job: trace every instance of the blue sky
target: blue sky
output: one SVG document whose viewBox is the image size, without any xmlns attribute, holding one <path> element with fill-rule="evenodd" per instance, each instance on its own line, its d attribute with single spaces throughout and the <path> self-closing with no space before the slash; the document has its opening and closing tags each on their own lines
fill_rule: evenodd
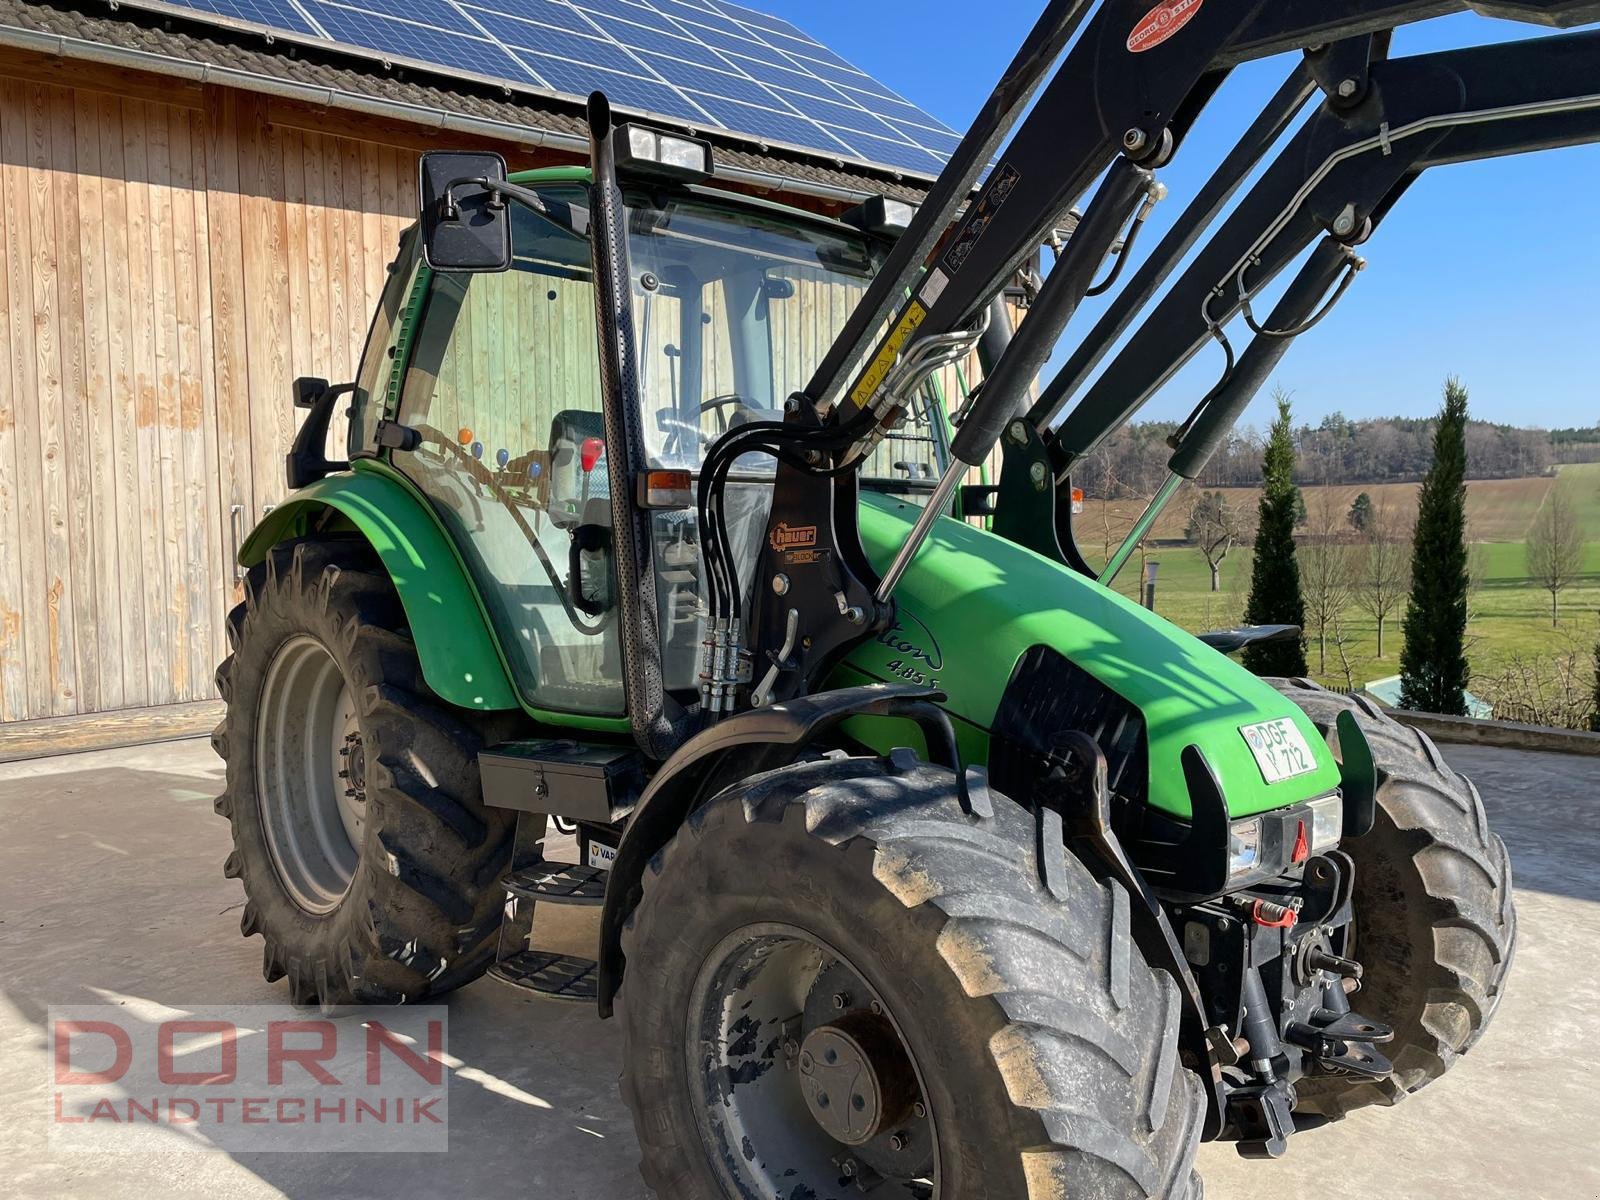
<svg viewBox="0 0 1600 1200">
<path fill-rule="evenodd" d="M 1600 423 L 1600 147 L 1587 147 L 1436 169 L 1422 176 L 1362 250 L 1370 265 L 1331 316 L 1292 347 L 1275 378 L 1294 393 L 1297 419 L 1314 422 L 1335 409 L 1353 417 L 1432 414 L 1446 374 L 1460 374 L 1470 390 L 1474 415 L 1489 420 L 1553 427 Z M 758 8 L 783 16 L 958 130 L 963 131 L 1040 10 L 1031 0 L 990 0 L 986 3 L 923 0 L 915 6 L 862 4 L 859 0 L 749 0 Z M 1181 154 L 1159 175 L 1173 193 L 1156 211 L 1142 244 L 1149 249 L 1289 70 L 1289 59 L 1242 67 L 1211 105 Z M 1403 29 L 1396 36 L 1395 56 L 1537 34 L 1533 27 L 1463 15 Z M 1178 419 L 1215 379 L 1221 357 L 1208 349 L 1141 414 Z M 1086 307 L 1066 336 L 1087 331 L 1097 310 Z M 1266 407 L 1260 400 L 1244 420 L 1262 424 Z"/>
</svg>

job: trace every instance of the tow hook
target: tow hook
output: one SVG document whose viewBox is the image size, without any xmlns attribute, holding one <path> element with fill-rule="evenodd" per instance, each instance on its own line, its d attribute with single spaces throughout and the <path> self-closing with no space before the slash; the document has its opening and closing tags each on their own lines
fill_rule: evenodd
<svg viewBox="0 0 1600 1200">
<path fill-rule="evenodd" d="M 1322 1069 L 1333 1072 L 1381 1079 L 1393 1073 L 1392 1062 L 1374 1048 L 1375 1044 L 1391 1041 L 1393 1034 L 1392 1028 L 1352 1012 L 1339 1013 L 1326 1008 L 1318 1008 L 1306 1022 L 1292 1022 L 1286 1031 L 1286 1040 L 1307 1050 Z"/>
</svg>

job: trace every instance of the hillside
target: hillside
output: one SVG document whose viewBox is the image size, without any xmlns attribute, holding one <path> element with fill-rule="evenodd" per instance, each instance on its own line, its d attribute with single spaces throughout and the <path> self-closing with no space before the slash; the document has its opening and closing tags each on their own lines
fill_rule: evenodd
<svg viewBox="0 0 1600 1200">
<path fill-rule="evenodd" d="M 1467 483 L 1467 507 L 1470 541 L 1489 543 L 1516 543 L 1524 541 L 1530 526 L 1558 479 L 1571 490 L 1571 497 L 1585 529 L 1586 540 L 1600 543 L 1600 462 L 1560 466 L 1555 475 L 1513 479 L 1472 480 Z M 1414 520 L 1420 483 L 1393 483 L 1302 487 L 1308 512 L 1319 513 L 1321 503 L 1331 503 L 1339 513 L 1347 513 L 1357 494 L 1367 492 L 1376 507 L 1389 506 L 1395 517 L 1408 527 Z M 1077 527 L 1079 540 L 1087 552 L 1104 544 L 1108 522 L 1113 542 L 1118 541 L 1144 507 L 1144 500 L 1122 499 L 1106 502 L 1090 497 Z M 1182 542 L 1193 488 L 1188 486 L 1169 505 L 1150 535 L 1155 542 Z M 1253 515 L 1259 501 L 1259 488 L 1218 488 L 1235 511 Z"/>
</svg>

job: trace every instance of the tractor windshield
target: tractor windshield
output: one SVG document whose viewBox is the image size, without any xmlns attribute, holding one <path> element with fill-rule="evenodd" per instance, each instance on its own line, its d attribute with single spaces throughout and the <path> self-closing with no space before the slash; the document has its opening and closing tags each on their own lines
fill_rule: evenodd
<svg viewBox="0 0 1600 1200">
<path fill-rule="evenodd" d="M 629 196 L 629 245 L 646 448 L 652 466 L 697 470 L 708 447 L 727 430 L 750 421 L 781 420 L 784 400 L 803 386 L 866 289 L 881 262 L 881 251 L 867 240 L 750 205 L 724 206 L 697 198 L 639 195 Z M 877 450 L 863 477 L 882 486 L 930 484 L 939 474 L 944 432 L 938 403 L 931 394 Z M 773 460 L 753 454 L 740 464 L 741 472 L 771 473 Z"/>
</svg>

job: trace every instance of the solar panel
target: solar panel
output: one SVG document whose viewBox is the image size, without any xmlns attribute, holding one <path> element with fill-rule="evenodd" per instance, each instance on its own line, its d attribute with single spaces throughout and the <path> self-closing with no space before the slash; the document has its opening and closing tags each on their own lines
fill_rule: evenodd
<svg viewBox="0 0 1600 1200">
<path fill-rule="evenodd" d="M 935 176 L 960 140 L 953 131 L 786 20 L 725 0 L 130 0 L 139 7 L 183 13 L 230 26 L 257 29 L 300 41 L 336 44 L 395 64 L 440 69 L 456 75 L 579 100 L 598 87 L 619 108 L 753 139 L 762 144 Z"/>
</svg>

